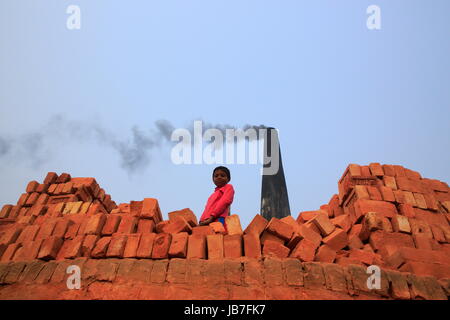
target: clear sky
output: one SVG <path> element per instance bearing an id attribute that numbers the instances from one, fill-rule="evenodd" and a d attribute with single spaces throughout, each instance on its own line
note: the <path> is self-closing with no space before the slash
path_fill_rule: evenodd
<path id="1" fill-rule="evenodd" d="M 30 180 L 42 181 L 48 171 L 68 172 L 74 176 L 93 176 L 117 203 L 149 197 L 158 198 L 165 219 L 170 211 L 190 207 L 199 217 L 214 186 L 211 179 L 213 165 L 174 165 L 170 157 L 172 145 L 156 134 L 155 121 L 164 120 L 176 128 L 189 128 L 197 118 L 214 125 L 266 125 L 278 128 L 292 215 L 296 218 L 300 211 L 313 210 L 326 203 L 337 190 L 337 182 L 348 163 L 368 164 L 372 162 L 399 164 L 420 172 L 424 176 L 450 182 L 450 4 L 449 0 L 337 1 L 185 0 L 181 1 L 1 0 L 0 9 L 0 205 L 16 202 Z M 236 194 L 231 213 L 240 214 L 243 227 L 259 212 L 261 187 L 260 165 L 229 165 Z M 68 5 L 78 5 L 81 10 L 81 30 L 69 30 L 66 26 Z M 369 30 L 366 25 L 368 6 L 375 4 L 381 9 L 381 30 Z M 140 156 L 133 171 L 123 164 L 128 153 Z M 162 142 L 153 148 L 151 142 Z"/>

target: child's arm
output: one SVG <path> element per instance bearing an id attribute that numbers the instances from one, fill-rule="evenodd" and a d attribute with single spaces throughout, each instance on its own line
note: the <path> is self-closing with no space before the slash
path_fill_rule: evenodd
<path id="1" fill-rule="evenodd" d="M 234 189 L 231 184 L 229 187 L 225 188 L 224 194 L 222 196 L 215 205 L 212 209 L 212 211 L 211 216 L 215 219 L 219 217 L 233 201 L 234 197 Z"/>

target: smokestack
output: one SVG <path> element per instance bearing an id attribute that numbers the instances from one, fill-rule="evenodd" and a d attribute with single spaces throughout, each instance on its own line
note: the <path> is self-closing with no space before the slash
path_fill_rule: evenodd
<path id="1" fill-rule="evenodd" d="M 274 162 L 273 158 L 270 163 L 263 165 L 262 187 L 261 198 L 261 214 L 265 219 L 269 220 L 274 217 L 281 218 L 291 215 L 285 178 L 282 163 L 281 151 L 278 138 L 278 131 L 274 128 L 267 128 L 267 134 L 264 145 L 264 157 L 273 157 L 277 155 L 275 150 L 270 150 L 275 145 L 278 149 L 278 171 L 274 175 L 267 174 L 270 170 L 268 169 Z M 276 139 L 276 141 L 272 141 L 272 139 Z"/>

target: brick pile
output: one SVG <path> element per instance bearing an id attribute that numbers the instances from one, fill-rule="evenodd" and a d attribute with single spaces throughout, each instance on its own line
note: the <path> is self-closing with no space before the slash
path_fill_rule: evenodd
<path id="1" fill-rule="evenodd" d="M 31 181 L 15 205 L 5 205 L 0 212 L 0 266 L 24 263 L 60 263 L 82 259 L 97 261 L 155 261 L 203 260 L 219 263 L 230 260 L 266 262 L 272 259 L 283 261 L 297 261 L 301 264 L 312 265 L 331 264 L 347 270 L 375 265 L 393 274 L 428 277 L 448 284 L 450 276 L 450 189 L 446 183 L 437 180 L 422 178 L 419 173 L 399 166 L 373 163 L 367 166 L 349 164 L 338 184 L 339 194 L 333 195 L 329 203 L 321 206 L 319 210 L 300 212 L 296 220 L 291 215 L 282 219 L 273 218 L 269 221 L 257 214 L 246 228 L 242 228 L 238 214 L 232 214 L 226 218 L 227 231 L 220 222 L 199 227 L 196 215 L 188 208 L 168 213 L 168 219 L 164 220 L 157 199 L 151 198 L 116 205 L 93 178 L 71 178 L 69 174 L 48 173 L 42 184 Z"/>

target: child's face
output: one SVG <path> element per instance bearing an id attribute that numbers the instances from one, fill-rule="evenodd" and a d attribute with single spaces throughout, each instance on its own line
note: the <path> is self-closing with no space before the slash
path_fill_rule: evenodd
<path id="1" fill-rule="evenodd" d="M 228 179 L 227 175 L 224 171 L 219 169 L 214 172 L 213 179 L 214 183 L 217 187 L 221 187 L 228 183 Z"/>

